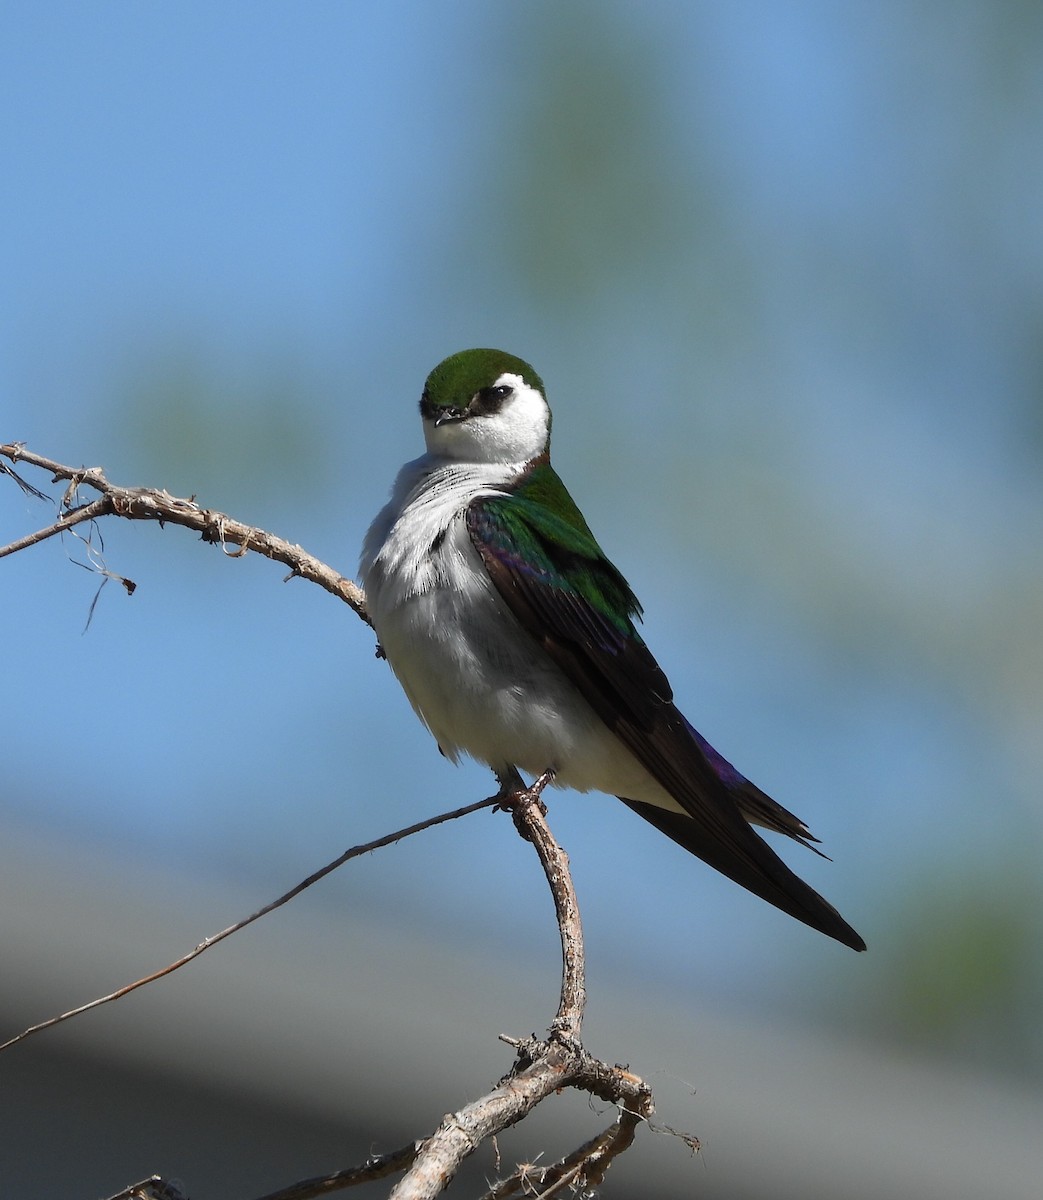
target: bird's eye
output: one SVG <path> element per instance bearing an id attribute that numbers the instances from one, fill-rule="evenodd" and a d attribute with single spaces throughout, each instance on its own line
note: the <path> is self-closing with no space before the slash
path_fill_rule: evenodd
<path id="1" fill-rule="evenodd" d="M 513 393 L 513 388 L 508 385 L 497 385 L 483 388 L 478 391 L 473 398 L 470 407 L 476 414 L 487 415 L 498 412 L 507 398 Z"/>

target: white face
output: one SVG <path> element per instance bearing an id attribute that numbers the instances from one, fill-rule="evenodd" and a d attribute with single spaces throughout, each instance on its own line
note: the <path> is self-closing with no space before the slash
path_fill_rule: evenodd
<path id="1" fill-rule="evenodd" d="M 428 453 L 453 460 L 484 463 L 525 463 L 539 455 L 547 447 L 550 425 L 549 408 L 542 394 L 530 386 L 518 374 L 503 373 L 490 387 L 510 389 L 494 411 L 475 411 L 458 420 L 445 420 L 440 424 L 429 418 L 424 418 L 424 433 Z"/>

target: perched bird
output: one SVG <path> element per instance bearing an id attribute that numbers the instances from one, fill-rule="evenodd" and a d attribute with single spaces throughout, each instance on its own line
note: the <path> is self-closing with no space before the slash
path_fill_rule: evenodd
<path id="1" fill-rule="evenodd" d="M 366 534 L 359 572 L 380 646 L 415 710 L 453 762 L 462 752 L 492 767 L 502 783 L 553 769 L 555 786 L 612 794 L 688 851 L 784 912 L 859 951 L 866 943 L 834 908 L 796 875 L 751 828 L 752 823 L 786 835 L 807 846 L 814 840 L 804 823 L 747 780 L 692 727 L 674 704 L 670 684 L 634 626 L 642 609 L 625 579 L 605 555 L 549 460 L 551 416 L 541 379 L 527 363 L 501 350 L 471 348 L 448 357 L 429 374 L 420 402 L 427 453 L 402 467 L 388 501 Z"/>

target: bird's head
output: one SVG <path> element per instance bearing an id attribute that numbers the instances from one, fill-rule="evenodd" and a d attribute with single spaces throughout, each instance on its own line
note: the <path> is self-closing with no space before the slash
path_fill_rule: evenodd
<path id="1" fill-rule="evenodd" d="M 428 376 L 420 403 L 428 452 L 459 461 L 522 463 L 537 457 L 549 448 L 551 416 L 540 377 L 527 362 L 497 349 L 472 349 L 459 352 L 443 360 Z"/>

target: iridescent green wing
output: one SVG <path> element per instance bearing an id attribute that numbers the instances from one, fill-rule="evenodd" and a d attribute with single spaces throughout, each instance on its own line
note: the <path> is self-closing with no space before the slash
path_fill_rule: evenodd
<path id="1" fill-rule="evenodd" d="M 802 841 L 807 831 L 798 820 L 747 781 L 694 731 L 673 703 L 667 679 L 633 626 L 641 608 L 625 579 L 605 557 L 576 506 L 546 460 L 535 467 L 515 494 L 479 498 L 469 505 L 466 516 L 469 535 L 501 597 L 527 633 L 553 659 L 605 723 L 685 812 L 674 812 L 624 797 L 624 802 L 674 840 L 730 878 L 789 914 L 859 950 L 865 944 L 829 903 L 801 880 L 754 832 L 742 814 L 742 801 L 776 828 Z"/>
<path id="2" fill-rule="evenodd" d="M 663 705 L 669 705 L 672 697 L 668 681 L 634 627 L 642 609 L 625 579 L 604 555 L 579 511 L 549 464 L 538 466 L 520 491 L 509 496 L 484 497 L 472 502 L 467 511 L 468 532 L 495 585 L 525 629 L 560 663 L 601 717 L 614 729 L 621 714 L 644 729 L 652 728 Z"/>

